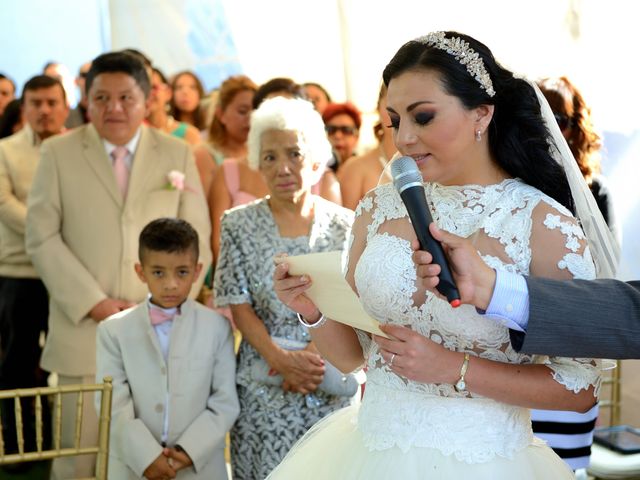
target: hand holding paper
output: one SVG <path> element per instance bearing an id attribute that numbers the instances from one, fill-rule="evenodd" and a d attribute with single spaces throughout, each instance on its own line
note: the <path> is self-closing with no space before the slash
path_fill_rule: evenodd
<path id="1" fill-rule="evenodd" d="M 318 310 L 331 319 L 362 330 L 389 338 L 379 327 L 379 322 L 368 315 L 362 306 L 358 298 L 344 278 L 341 272 L 341 251 L 334 251 L 295 256 L 281 256 L 274 259 L 276 265 L 283 263 L 289 264 L 288 274 L 292 276 L 302 275 L 311 279 L 311 283 L 288 277 L 276 281 L 276 288 L 278 295 L 285 303 L 310 321 L 316 316 Z M 281 293 L 285 289 L 287 298 L 282 298 Z"/>

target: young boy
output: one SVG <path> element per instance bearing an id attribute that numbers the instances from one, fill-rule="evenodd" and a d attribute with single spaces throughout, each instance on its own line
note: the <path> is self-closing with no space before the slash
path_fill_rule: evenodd
<path id="1" fill-rule="evenodd" d="M 145 478 L 152 480 L 168 478 L 189 479 L 227 479 L 224 455 L 225 435 L 237 417 L 239 409 L 235 385 L 235 362 L 231 329 L 228 321 L 218 314 L 188 298 L 191 288 L 201 271 L 202 264 L 198 263 L 198 234 L 187 222 L 172 217 L 151 221 L 142 231 L 139 238 L 139 262 L 134 269 L 150 291 L 149 299 L 137 306 L 112 316 L 97 327 L 97 381 L 101 382 L 105 375 L 112 376 L 114 385 L 109 466 L 109 479 L 120 480 Z"/>

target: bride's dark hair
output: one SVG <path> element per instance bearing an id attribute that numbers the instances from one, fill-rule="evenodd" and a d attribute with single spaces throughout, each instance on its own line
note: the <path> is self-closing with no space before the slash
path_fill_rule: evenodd
<path id="1" fill-rule="evenodd" d="M 495 105 L 494 113 L 487 132 L 491 154 L 499 165 L 513 177 L 517 177 L 553 198 L 574 213 L 574 206 L 568 182 L 563 168 L 550 154 L 551 135 L 547 129 L 540 111 L 540 105 L 534 89 L 527 81 L 514 77 L 513 73 L 501 66 L 487 47 L 473 38 L 456 32 L 445 32 L 446 38 L 457 37 L 467 42 L 472 49 L 479 54 L 491 79 L 495 95 L 490 97 L 480 84 L 452 54 L 416 39 L 403 45 L 384 69 L 383 80 L 387 87 L 391 80 L 404 72 L 412 70 L 434 70 L 439 73 L 444 90 L 450 95 L 456 96 L 468 110 L 483 105 Z"/>

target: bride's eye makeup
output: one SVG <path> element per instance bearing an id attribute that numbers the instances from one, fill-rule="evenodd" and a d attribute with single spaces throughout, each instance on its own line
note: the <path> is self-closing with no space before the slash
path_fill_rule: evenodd
<path id="1" fill-rule="evenodd" d="M 416 125 L 420 126 L 424 126 L 428 124 L 433 120 L 436 115 L 434 111 L 421 111 L 413 113 L 413 121 Z M 400 116 L 395 113 L 389 112 L 390 124 L 385 126 L 388 128 L 398 129 L 400 122 Z M 408 114 L 411 115 L 411 113 Z"/>
<path id="2" fill-rule="evenodd" d="M 427 125 L 427 124 L 431 122 L 435 116 L 434 112 L 419 112 L 415 114 L 414 119 L 415 123 L 421 126 Z"/>

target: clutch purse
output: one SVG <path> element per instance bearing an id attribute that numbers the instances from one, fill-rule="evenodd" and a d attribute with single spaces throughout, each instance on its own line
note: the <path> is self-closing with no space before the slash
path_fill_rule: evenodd
<path id="1" fill-rule="evenodd" d="M 335 396 L 345 396 L 350 397 L 355 395 L 358 392 L 359 382 L 354 374 L 344 374 L 329 362 L 325 360 L 325 371 L 322 382 L 318 386 L 318 390 L 322 391 L 327 394 Z M 261 357 L 254 361 L 250 368 L 250 374 L 253 381 L 273 386 L 279 386 L 283 383 L 283 378 L 280 374 L 274 375 L 268 375 L 271 369 L 264 359 Z M 291 340 L 279 337 L 271 336 L 272 340 L 282 348 L 289 350 L 301 350 L 307 347 L 307 342 Z"/>

